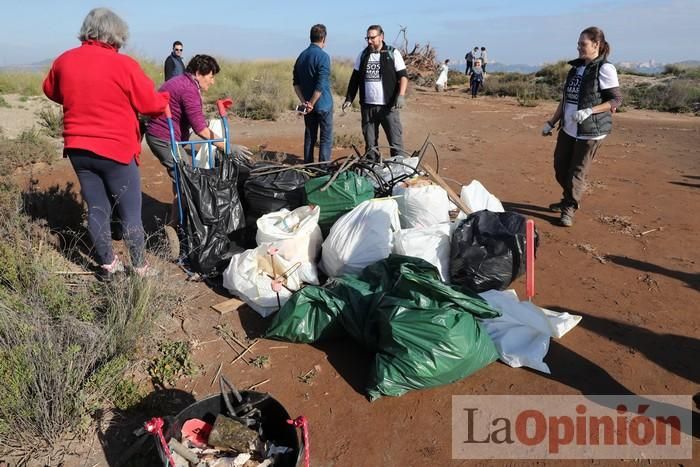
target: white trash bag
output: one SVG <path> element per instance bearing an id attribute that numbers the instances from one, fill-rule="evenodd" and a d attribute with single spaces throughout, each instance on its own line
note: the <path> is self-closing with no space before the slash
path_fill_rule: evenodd
<path id="1" fill-rule="evenodd" d="M 258 245 L 265 243 L 274 243 L 284 258 L 293 262 L 297 261 L 305 263 L 316 263 L 320 252 L 322 241 L 322 235 L 318 223 L 320 215 L 320 207 L 303 206 L 291 211 L 285 209 L 264 215 L 257 220 L 257 228 L 256 241 Z"/>
<path id="2" fill-rule="evenodd" d="M 268 251 L 275 244 L 263 244 L 258 247 L 233 256 L 227 268 L 223 274 L 223 285 L 231 293 L 238 296 L 262 316 L 266 317 L 277 311 L 291 296 L 293 291 L 300 289 L 303 281 L 319 285 L 315 265 L 311 263 L 301 264 L 297 262 L 290 261 L 278 252 L 274 255 L 270 255 Z M 282 276 L 285 272 L 289 272 L 282 282 L 287 286 L 277 291 L 273 290 L 273 277 Z"/>
<path id="3" fill-rule="evenodd" d="M 391 198 L 370 199 L 361 203 L 352 210 L 340 217 L 332 227 L 322 246 L 322 254 L 321 267 L 329 277 L 335 277 L 348 273 L 358 273 L 367 266 L 388 257 L 392 253 L 394 232 L 400 230 L 400 223 L 398 215 L 398 206 L 395 200 Z"/>
<path id="4" fill-rule="evenodd" d="M 504 291 L 490 290 L 479 294 L 492 307 L 500 311 L 503 315 L 496 318 L 480 320 L 485 329 L 494 342 L 502 361 L 512 367 L 528 367 L 550 375 L 550 370 L 548 366 L 543 360 L 548 351 L 550 338 L 561 338 L 581 321 L 581 316 L 556 312 L 539 307 L 528 301 L 519 301 L 517 294 L 513 289 Z"/>
<path id="5" fill-rule="evenodd" d="M 406 229 L 420 227 L 427 227 L 438 224 L 449 222 L 450 202 L 447 193 L 442 187 L 432 184 L 418 185 L 412 186 L 401 183 L 394 186 L 392 195 L 396 197 L 399 208 L 399 214 L 402 228 Z"/>
<path id="6" fill-rule="evenodd" d="M 395 233 L 394 238 L 394 253 L 423 259 L 434 265 L 438 270 L 443 282 L 449 282 L 450 278 L 449 273 L 450 249 L 452 226 L 449 224 L 439 224 L 427 227 L 407 229 L 403 229 Z"/>
<path id="7" fill-rule="evenodd" d="M 489 192 L 486 189 L 478 180 L 473 180 L 469 185 L 461 187 L 460 198 L 473 213 L 482 210 L 488 210 L 492 212 L 504 212 L 504 209 L 499 199 Z M 458 219 L 463 219 L 467 217 L 467 215 L 461 211 L 458 215 Z"/>

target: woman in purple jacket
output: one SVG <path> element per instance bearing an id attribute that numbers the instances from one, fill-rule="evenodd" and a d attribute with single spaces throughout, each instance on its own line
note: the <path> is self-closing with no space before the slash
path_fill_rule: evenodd
<path id="1" fill-rule="evenodd" d="M 195 55 L 189 62 L 183 75 L 176 76 L 167 81 L 161 86 L 160 91 L 167 91 L 170 95 L 170 106 L 176 141 L 182 141 L 189 138 L 190 127 L 200 137 L 204 139 L 216 139 L 221 138 L 208 128 L 203 109 L 202 92 L 206 92 L 215 83 L 215 75 L 220 71 L 220 67 L 214 58 L 208 55 Z M 150 120 L 146 134 L 146 140 L 149 147 L 154 154 L 166 168 L 173 182 L 173 189 L 174 197 L 169 224 L 173 225 L 177 223 L 177 205 L 176 192 L 174 184 L 174 163 L 171 152 L 169 127 L 166 116 Z M 242 151 L 249 154 L 248 149 L 243 146 L 231 146 L 236 151 Z M 225 146 L 222 141 L 213 144 L 219 149 L 225 151 Z"/>

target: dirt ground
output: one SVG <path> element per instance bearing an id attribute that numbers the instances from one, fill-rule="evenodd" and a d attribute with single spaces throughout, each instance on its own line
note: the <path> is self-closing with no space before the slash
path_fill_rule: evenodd
<path id="1" fill-rule="evenodd" d="M 615 115 L 613 133 L 604 142 L 591 171 L 588 191 L 571 229 L 559 227 L 545 207 L 561 195 L 553 176 L 552 161 L 555 137 L 540 137 L 540 128 L 554 110 L 554 102 L 523 108 L 510 98 L 470 98 L 459 90 L 440 94 L 420 89 L 412 91 L 403 118 L 406 148 L 419 148 L 428 134 L 439 151 L 439 173 L 464 185 L 477 178 L 510 209 L 533 218 L 541 236 L 536 268 L 537 305 L 583 316 L 581 323 L 561 340 L 552 342 L 546 360 L 552 371 L 551 376 L 527 369 L 514 369 L 498 362 L 454 384 L 369 403 L 362 391 L 370 356 L 352 342 L 336 342 L 315 346 L 260 340 L 251 351 L 251 356 L 269 356 L 270 368 L 258 368 L 240 360 L 231 365 L 235 353 L 218 338 L 214 325 L 226 324 L 241 336 L 258 337 L 268 323 L 245 306 L 222 316 L 209 307 L 230 297 L 185 279 L 172 264 L 169 279 L 181 282 L 183 296 L 190 298 L 185 309 L 174 314 L 168 309 L 162 327 L 171 339 L 188 339 L 195 345 L 194 358 L 201 367 L 196 377 L 183 379 L 177 387 L 196 399 L 217 391 L 210 383 L 218 370 L 241 389 L 268 380 L 257 389 L 269 392 L 295 416 L 304 414 L 310 421 L 311 464 L 315 467 L 453 465 L 632 465 L 648 461 L 459 461 L 451 459 L 451 396 L 456 395 L 535 395 L 608 394 L 693 395 L 700 392 L 700 315 L 697 310 L 700 287 L 698 238 L 700 195 L 700 117 L 632 110 Z M 233 142 L 302 155 L 304 122 L 290 114 L 276 123 L 232 120 Z M 164 171 L 146 148 L 143 159 L 144 218 L 149 229 L 156 229 L 155 217 L 164 217 L 170 197 L 170 185 Z M 109 431 L 84 450 L 89 451 L 65 465 L 97 466 L 112 462 L 126 445 L 123 435 L 109 436 Z M 33 175 L 43 188 L 76 180 L 65 160 Z M 359 112 L 335 113 L 335 132 L 359 135 Z M 698 411 L 695 407 L 694 460 L 649 462 L 653 465 L 699 465 Z M 524 278 L 513 284 L 520 297 L 525 295 Z M 303 383 L 299 377 L 313 370 L 315 375 Z M 351 150 L 335 149 L 334 156 L 348 155 Z"/>

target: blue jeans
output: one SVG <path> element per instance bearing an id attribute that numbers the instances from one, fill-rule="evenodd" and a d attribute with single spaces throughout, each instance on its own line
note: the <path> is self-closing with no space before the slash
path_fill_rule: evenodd
<path id="1" fill-rule="evenodd" d="M 305 125 L 304 142 L 304 163 L 310 163 L 314 161 L 314 150 L 320 127 L 320 140 L 319 161 L 330 161 L 333 138 L 332 134 L 333 120 L 333 111 L 331 109 L 327 111 L 314 111 L 304 116 Z"/>

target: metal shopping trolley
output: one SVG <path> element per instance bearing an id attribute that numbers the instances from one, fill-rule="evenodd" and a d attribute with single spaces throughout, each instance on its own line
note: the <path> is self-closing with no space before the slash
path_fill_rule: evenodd
<path id="1" fill-rule="evenodd" d="M 205 277 L 217 276 L 227 264 L 235 246 L 228 237 L 235 231 L 244 227 L 245 221 L 237 187 L 239 168 L 242 160 L 231 152 L 230 135 L 227 112 L 233 101 L 229 98 L 218 100 L 216 104 L 223 131 L 223 137 L 215 139 L 176 141 L 171 111 L 168 105 L 165 112 L 169 128 L 171 151 L 175 167 L 175 177 L 176 199 L 178 210 L 178 237 L 180 245 L 180 262 L 187 270 Z M 206 147 L 204 163 L 196 157 L 198 147 Z M 190 150 L 192 160 L 188 164 L 186 158 L 182 153 L 188 146 Z M 214 143 L 223 142 L 225 147 L 223 152 L 215 150 Z"/>

